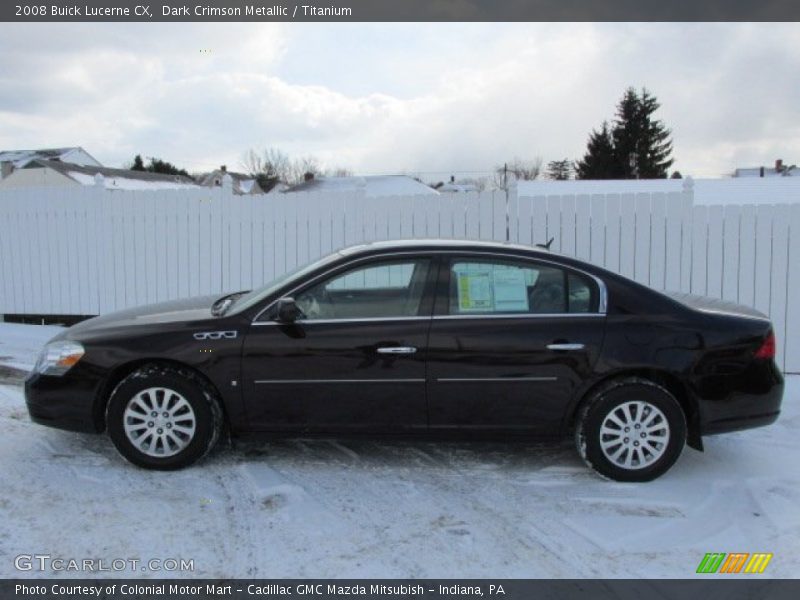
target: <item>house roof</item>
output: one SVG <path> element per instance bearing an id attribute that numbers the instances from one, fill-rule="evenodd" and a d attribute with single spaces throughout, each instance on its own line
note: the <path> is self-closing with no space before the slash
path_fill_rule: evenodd
<path id="1" fill-rule="evenodd" d="M 62 160 L 75 151 L 79 151 L 87 155 L 99 165 L 101 164 L 81 147 L 64 147 L 60 148 L 21 150 L 0 151 L 0 162 L 11 162 L 15 168 L 22 168 L 32 161 L 37 159 L 50 160 Z"/>
<path id="2" fill-rule="evenodd" d="M 461 183 L 447 182 L 435 189 L 441 193 L 443 192 L 454 193 L 465 193 L 476 192 L 478 191 L 477 187 L 473 184 L 469 183 Z"/>
<path id="3" fill-rule="evenodd" d="M 241 173 L 229 171 L 225 171 L 218 169 L 202 175 L 201 175 L 198 182 L 202 185 L 213 185 L 215 178 L 222 177 L 227 174 L 235 181 L 250 180 L 254 180 L 254 177 Z"/>
<path id="4" fill-rule="evenodd" d="M 408 176 L 403 175 L 385 176 L 375 176 L 325 177 L 317 177 L 286 189 L 286 193 L 299 192 L 338 193 L 363 191 L 366 197 L 380 197 L 400 195 L 438 195 L 438 192 Z"/>
<path id="5" fill-rule="evenodd" d="M 198 179 L 198 184 L 208 187 L 213 187 L 217 185 L 217 181 L 228 174 L 232 179 L 234 191 L 244 194 L 258 194 L 263 192 L 255 177 L 247 174 L 240 173 L 219 169 L 202 175 Z"/>
<path id="6" fill-rule="evenodd" d="M 695 205 L 730 204 L 774 204 L 800 202 L 800 178 L 788 177 L 767 178 L 683 179 L 620 180 L 573 180 L 563 181 L 541 180 L 517 182 L 518 196 L 586 195 L 597 194 L 618 194 L 670 192 L 679 192 L 690 182 L 693 187 Z"/>
<path id="7" fill-rule="evenodd" d="M 783 177 L 800 176 L 800 172 L 795 165 L 789 165 L 780 170 L 777 170 L 773 167 L 754 167 L 736 168 L 734 172 L 734 177 Z"/>
<path id="8" fill-rule="evenodd" d="M 103 176 L 105 187 L 109 189 L 174 189 L 198 186 L 191 178 L 183 176 L 103 167 L 85 166 L 53 160 L 44 160 L 38 159 L 29 163 L 24 169 L 43 168 L 50 168 L 71 179 L 83 185 L 95 185 L 95 177 L 98 173 Z"/>

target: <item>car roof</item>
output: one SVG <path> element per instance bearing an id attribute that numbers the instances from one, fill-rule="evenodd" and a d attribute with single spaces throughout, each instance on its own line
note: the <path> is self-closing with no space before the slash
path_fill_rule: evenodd
<path id="1" fill-rule="evenodd" d="M 389 250 L 425 250 L 429 249 L 454 250 L 476 250 L 507 251 L 511 250 L 530 253 L 531 252 L 552 256 L 551 252 L 542 248 L 513 243 L 457 239 L 431 239 L 415 238 L 369 242 L 355 245 L 340 250 L 341 255 L 348 256 L 365 253 L 379 252 Z"/>

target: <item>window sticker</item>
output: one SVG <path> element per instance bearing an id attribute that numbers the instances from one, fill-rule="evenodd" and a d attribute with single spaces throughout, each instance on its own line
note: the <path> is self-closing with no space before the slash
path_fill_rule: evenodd
<path id="1" fill-rule="evenodd" d="M 491 283 L 491 271 L 485 270 L 483 271 L 477 271 L 461 272 L 457 274 L 458 280 L 458 302 L 459 310 L 463 312 L 489 312 L 493 310 L 492 292 Z"/>
<path id="2" fill-rule="evenodd" d="M 529 307 L 525 272 L 519 268 L 498 269 L 494 270 L 493 286 L 494 288 L 494 310 L 497 312 L 517 312 L 522 311 L 527 312 Z"/>
<path id="3" fill-rule="evenodd" d="M 489 265 L 477 263 L 461 263 L 454 266 L 453 270 L 457 280 L 458 308 L 459 312 L 525 312 L 529 311 L 528 293 L 529 279 L 535 282 L 538 277 L 538 272 L 506 265 Z"/>

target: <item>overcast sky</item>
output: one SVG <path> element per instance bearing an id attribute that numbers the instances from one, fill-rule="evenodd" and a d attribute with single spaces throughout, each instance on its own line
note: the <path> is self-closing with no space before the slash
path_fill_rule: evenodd
<path id="1" fill-rule="evenodd" d="M 583 154 L 589 132 L 611 117 L 626 86 L 647 87 L 663 103 L 658 115 L 673 130 L 675 169 L 699 177 L 721 177 L 739 166 L 770 165 L 777 158 L 800 164 L 800 24 L 103 24 L 4 24 L 0 24 L 0 150 L 80 145 L 107 166 L 121 166 L 138 153 L 162 158 L 194 172 L 224 164 L 238 169 L 247 148 L 278 147 L 293 156 L 314 155 L 327 167 L 347 167 L 359 174 L 408 172 L 422 174 L 483 172 L 510 158 L 577 159 Z"/>

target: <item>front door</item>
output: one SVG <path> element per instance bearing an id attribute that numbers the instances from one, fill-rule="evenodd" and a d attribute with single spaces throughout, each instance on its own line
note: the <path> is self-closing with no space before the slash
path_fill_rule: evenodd
<path id="1" fill-rule="evenodd" d="M 248 419 L 253 429 L 307 431 L 413 431 L 427 428 L 425 369 L 427 338 L 432 312 L 433 262 L 428 256 L 403 259 L 374 259 L 345 267 L 294 292 L 294 297 L 303 314 L 294 324 L 279 323 L 268 310 L 262 320 L 252 325 L 243 347 L 243 379 Z"/>
<path id="2" fill-rule="evenodd" d="M 430 422 L 431 429 L 503 430 L 546 435 L 557 432 L 567 406 L 578 385 L 588 376 L 599 354 L 604 334 L 605 317 L 599 309 L 600 285 L 590 276 L 550 263 L 511 258 L 464 257 L 450 258 L 443 266 L 443 280 L 429 339 L 428 360 Z"/>

